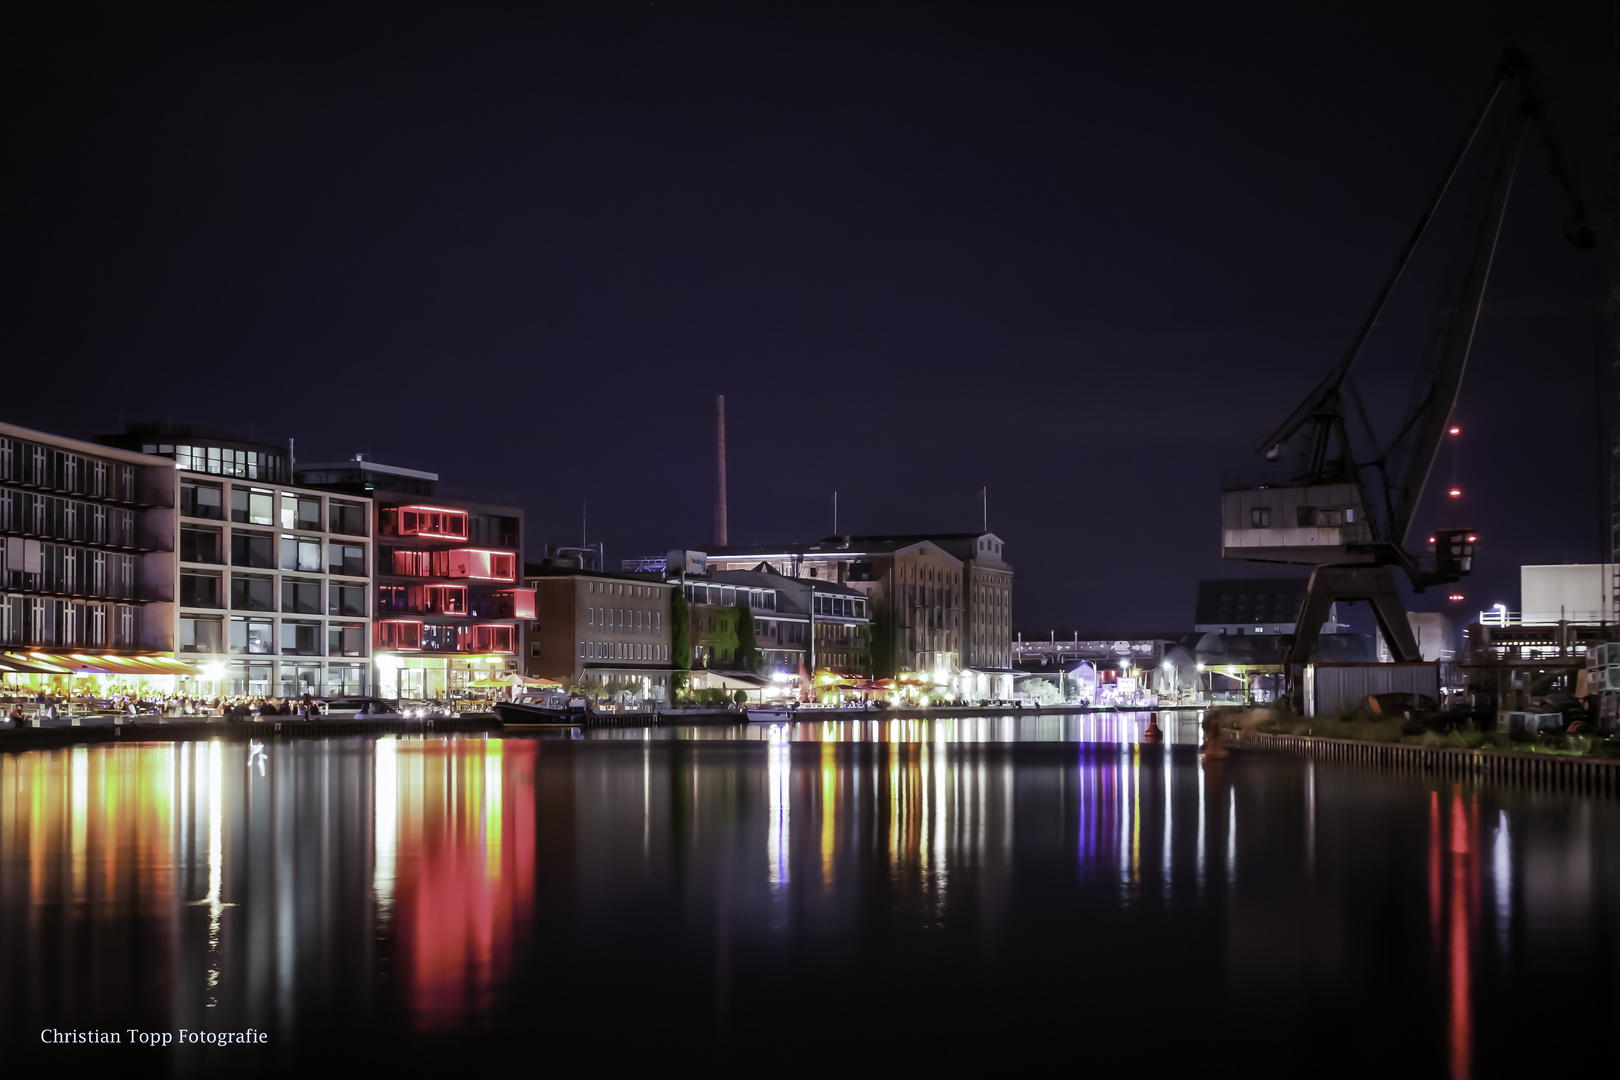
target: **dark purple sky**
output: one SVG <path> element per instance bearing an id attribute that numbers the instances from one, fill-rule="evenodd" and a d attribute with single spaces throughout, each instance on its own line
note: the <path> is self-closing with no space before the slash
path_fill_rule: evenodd
<path id="1" fill-rule="evenodd" d="M 80 436 L 155 417 L 296 440 L 305 461 L 365 451 L 525 505 L 531 543 L 576 538 L 582 497 L 611 560 L 708 540 L 711 395 L 730 400 L 732 540 L 762 542 L 827 534 L 835 488 L 844 532 L 975 529 L 980 487 L 1019 574 L 1014 618 L 1025 629 L 1189 626 L 1197 578 L 1257 570 L 1218 560 L 1217 492 L 1222 468 L 1253 464 L 1252 443 L 1288 412 L 1345 347 L 1452 149 L 1503 45 L 1519 44 L 1556 86 L 1555 115 L 1599 225 L 1608 222 L 1612 15 L 1603 3 L 1216 5 L 910 5 L 700 6 L 661 2 L 563 7 L 206 5 L 195 9 L 37 5 L 3 15 L 7 157 L 0 220 L 7 355 L 0 418 Z M 1516 602 L 1520 562 L 1596 559 L 1603 515 L 1597 404 L 1605 257 L 1567 248 L 1539 147 L 1528 148 L 1460 411 L 1467 433 L 1453 466 L 1486 545 L 1466 608 Z M 1402 407 L 1409 389 L 1396 376 L 1422 346 L 1433 299 L 1418 292 L 1392 310 L 1360 386 Z M 1454 267 L 1459 244 L 1437 240 L 1432 265 Z"/>

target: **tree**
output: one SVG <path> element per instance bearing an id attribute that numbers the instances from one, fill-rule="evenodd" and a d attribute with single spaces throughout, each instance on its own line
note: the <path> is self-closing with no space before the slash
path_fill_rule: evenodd
<path id="1" fill-rule="evenodd" d="M 756 673 L 762 668 L 762 658 L 756 644 L 754 621 L 751 610 L 746 603 L 740 603 L 736 605 L 738 613 L 737 624 L 737 636 L 736 665 L 737 669 Z"/>
<path id="2" fill-rule="evenodd" d="M 870 662 L 873 676 L 879 678 L 892 678 L 899 674 L 899 667 L 896 644 L 897 627 L 891 603 L 886 603 L 875 611 L 871 627 Z"/>
<path id="3" fill-rule="evenodd" d="M 673 672 L 671 680 L 672 694 L 678 694 L 687 684 L 691 661 L 690 608 L 682 588 L 678 587 L 672 591 L 671 608 L 671 657 Z"/>
<path id="4" fill-rule="evenodd" d="M 1025 682 L 1023 689 L 1029 695 L 1033 697 L 1042 705 L 1056 704 L 1060 699 L 1060 694 L 1056 686 L 1047 680 L 1040 678 L 1031 678 Z"/>

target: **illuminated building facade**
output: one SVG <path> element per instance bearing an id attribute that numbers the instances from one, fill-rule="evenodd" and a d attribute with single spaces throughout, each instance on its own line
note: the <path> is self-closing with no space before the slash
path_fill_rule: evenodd
<path id="1" fill-rule="evenodd" d="M 293 486 L 288 452 L 274 445 L 211 437 L 193 427 L 130 425 L 123 435 L 98 437 L 98 443 L 123 445 L 167 459 L 177 495 L 172 547 L 177 581 L 173 635 L 175 656 L 196 665 L 195 693 L 258 697 L 327 696 L 370 692 L 371 623 L 370 598 L 373 555 L 371 500 Z"/>
<path id="2" fill-rule="evenodd" d="M 972 697 L 1006 697 L 1012 694 L 1013 670 L 1011 611 L 1013 568 L 1005 561 L 1002 539 L 992 532 L 830 537 L 809 544 L 726 548 L 706 553 L 708 570 L 718 572 L 766 567 L 788 578 L 840 584 L 869 599 L 872 673 L 881 678 L 908 672 L 929 674 L 937 681 L 951 681 L 960 692 Z"/>
<path id="3" fill-rule="evenodd" d="M 176 484 L 173 462 L 156 457 L 0 423 L 0 647 L 23 654 L 82 658 L 68 666 L 101 669 L 93 654 L 126 656 L 169 653 L 174 646 Z"/>
<path id="4" fill-rule="evenodd" d="M 525 625 L 535 617 L 533 590 L 520 583 L 523 510 L 452 497 L 437 491 L 437 474 L 383 465 L 358 456 L 354 461 L 300 465 L 296 475 L 304 485 L 367 500 L 372 509 L 371 526 L 376 545 L 371 632 L 377 695 L 388 699 L 443 700 L 459 693 L 472 681 L 517 675 Z"/>
<path id="5" fill-rule="evenodd" d="M 532 565 L 526 568 L 524 583 L 534 596 L 534 616 L 528 627 L 524 671 L 527 676 L 557 680 L 567 685 L 596 683 L 613 692 L 628 691 L 638 697 L 666 700 L 673 666 L 670 615 L 674 585 L 642 575 L 602 573 L 577 569 Z"/>
<path id="6" fill-rule="evenodd" d="M 784 576 L 844 586 L 868 599 L 871 621 L 871 655 L 873 675 L 887 678 L 904 672 L 926 673 L 940 680 L 958 679 L 965 671 L 967 560 L 952 552 L 983 534 L 949 534 L 936 536 L 836 537 L 805 545 L 724 549 L 707 554 L 709 572 L 760 568 L 761 564 Z M 1009 595 L 1011 569 L 1006 570 Z"/>
<path id="7" fill-rule="evenodd" d="M 699 643 L 699 606 L 705 603 L 740 608 L 746 602 L 753 617 L 755 644 L 761 658 L 763 674 L 797 676 L 821 672 L 864 677 L 872 676 L 871 635 L 872 601 L 858 589 L 832 581 L 806 577 L 789 578 L 765 564 L 754 570 L 713 570 L 704 578 L 688 578 L 686 588 L 694 619 L 692 639 L 695 651 Z"/>

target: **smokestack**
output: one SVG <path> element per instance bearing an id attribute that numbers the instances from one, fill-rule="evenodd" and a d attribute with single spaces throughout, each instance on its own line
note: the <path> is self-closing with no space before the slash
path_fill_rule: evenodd
<path id="1" fill-rule="evenodd" d="M 715 487 L 714 496 L 713 545 L 722 549 L 728 545 L 726 459 L 725 416 L 725 397 L 717 394 L 716 401 Z"/>

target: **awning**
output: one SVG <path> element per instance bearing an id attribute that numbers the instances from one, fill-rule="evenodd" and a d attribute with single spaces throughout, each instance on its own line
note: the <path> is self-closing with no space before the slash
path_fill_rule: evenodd
<path id="1" fill-rule="evenodd" d="M 761 690 L 774 684 L 758 676 L 742 673 L 723 673 L 712 670 L 699 670 L 691 672 L 694 681 L 701 678 L 707 688 L 715 688 L 731 690 Z"/>
<path id="2" fill-rule="evenodd" d="M 188 663 L 163 656 L 127 656 L 75 654 L 72 658 L 103 668 L 107 673 L 115 675 L 172 675 L 195 674 L 196 669 Z"/>
<path id="3" fill-rule="evenodd" d="M 27 654 L 7 653 L 0 656 L 0 664 L 6 665 L 5 670 L 44 674 L 91 675 L 175 675 L 196 674 L 194 665 L 168 657 L 156 655 L 136 656 L 118 656 L 83 653 L 65 654 Z"/>
<path id="4" fill-rule="evenodd" d="M 3 663 L 7 672 L 14 673 L 61 675 L 71 674 L 70 666 L 50 663 L 30 656 L 26 657 L 10 653 L 0 655 L 0 663 Z"/>

